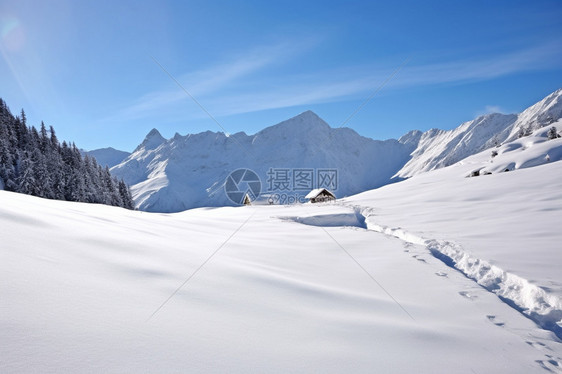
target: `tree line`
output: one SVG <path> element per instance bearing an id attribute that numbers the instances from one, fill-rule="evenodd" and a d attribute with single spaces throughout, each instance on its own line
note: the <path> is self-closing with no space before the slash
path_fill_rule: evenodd
<path id="1" fill-rule="evenodd" d="M 8 191 L 17 192 L 50 199 L 103 204 L 133 209 L 134 205 L 130 190 L 123 180 L 119 180 L 111 175 L 108 167 L 102 168 L 95 159 L 87 155 L 83 157 L 74 143 L 70 144 L 65 141 L 59 143 L 54 129 L 51 125 L 48 131 L 43 121 L 39 130 L 32 126 L 28 126 L 25 114 L 22 108 L 20 116 L 14 116 L 10 111 L 4 100 L 0 99 L 0 187 Z"/>

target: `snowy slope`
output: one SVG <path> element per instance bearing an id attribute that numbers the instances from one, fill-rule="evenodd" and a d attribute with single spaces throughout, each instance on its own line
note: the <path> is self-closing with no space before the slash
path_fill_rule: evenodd
<path id="1" fill-rule="evenodd" d="M 403 144 L 395 140 L 377 141 L 362 137 L 349 128 L 333 129 L 315 114 L 309 111 L 281 123 L 267 128 L 251 136 L 241 133 L 228 136 L 223 133 L 207 132 L 182 136 L 178 134 L 166 141 L 155 128 L 151 131 L 141 145 L 122 163 L 112 168 L 112 173 L 131 185 L 134 198 L 139 209 L 149 211 L 172 212 L 195 207 L 233 205 L 224 192 L 224 182 L 231 172 L 240 168 L 248 168 L 256 172 L 262 182 L 262 193 L 274 187 L 268 183 L 270 169 L 284 170 L 303 169 L 331 169 L 337 171 L 338 186 L 334 191 L 337 196 L 345 196 L 389 183 L 391 178 L 407 160 L 413 149 L 413 145 Z M 291 188 L 287 191 L 280 191 L 291 195 L 306 195 L 310 189 L 296 190 Z"/>
<path id="2" fill-rule="evenodd" d="M 408 144 L 416 143 L 417 147 L 412 153 L 412 157 L 395 176 L 402 178 L 407 178 L 423 172 L 449 166 L 469 156 L 500 144 L 514 140 L 519 137 L 520 132 L 528 134 L 533 131 L 548 125 L 562 118 L 562 89 L 559 89 L 534 105 L 517 115 L 490 114 L 479 117 L 474 120 L 462 124 L 457 128 L 448 131 L 435 129 L 430 130 L 422 134 L 418 131 L 409 133 L 398 140 L 403 143 Z"/>
<path id="3" fill-rule="evenodd" d="M 501 297 L 546 329 L 554 331 L 562 338 L 562 282 L 560 270 L 562 266 L 562 231 L 558 229 L 562 214 L 562 138 L 547 140 L 547 128 L 535 130 L 531 136 L 521 138 L 494 149 L 498 154 L 494 158 L 488 149 L 452 166 L 419 175 L 394 185 L 363 193 L 345 200 L 345 204 L 355 206 L 364 215 L 367 227 L 426 247 L 428 252 L 450 264 L 485 288 Z M 562 133 L 562 120 L 553 124 Z"/>
<path id="4" fill-rule="evenodd" d="M 497 135 L 502 132 L 516 120 L 516 115 L 489 114 L 467 122 L 452 130 L 445 130 L 433 129 L 419 135 L 419 140 L 411 158 L 396 175 L 402 178 L 407 178 L 422 172 L 449 166 L 473 154 L 494 146 L 498 142 Z M 410 142 L 411 132 L 398 140 L 401 142 Z"/>
<path id="5" fill-rule="evenodd" d="M 81 151 L 82 155 L 87 155 L 95 158 L 98 164 L 104 167 L 107 166 L 110 168 L 121 163 L 124 160 L 131 154 L 128 152 L 117 150 L 111 147 L 87 151 Z"/>
<path id="6" fill-rule="evenodd" d="M 561 118 L 562 118 L 562 88 L 547 96 L 545 99 L 544 99 L 529 108 L 520 114 L 518 116 L 517 120 L 511 128 L 506 140 L 504 141 L 511 141 L 517 139 L 521 130 L 530 132 L 551 124 Z"/>
<path id="7" fill-rule="evenodd" d="M 411 244 L 366 229 L 353 208 L 335 205 L 261 206 L 191 210 L 174 214 L 156 214 L 102 206 L 47 200 L 0 191 L 0 226 L 3 230 L 0 251 L 0 367 L 1 373 L 124 372 L 286 373 L 291 372 L 346 373 L 539 373 L 559 371 L 562 360 L 562 346 L 555 337 L 475 283 L 431 256 L 424 246 Z M 426 179 L 417 179 L 381 188 L 398 203 L 407 203 L 412 193 L 400 186 L 418 187 Z M 496 214 L 470 203 L 457 213 L 458 222 L 471 222 L 471 217 L 490 218 Z M 542 172 L 534 177 L 554 175 L 553 164 L 496 176 L 514 178 L 509 185 L 520 186 L 526 171 Z M 382 214 L 393 203 L 374 191 L 353 201 L 383 205 Z M 479 192 L 484 178 L 461 178 L 473 187 L 463 190 L 469 199 Z M 518 229 L 503 214 L 494 227 L 501 235 Z M 537 257 L 527 267 L 534 272 L 552 265 Z M 541 192 L 555 198 L 560 186 L 545 183 Z M 517 205 L 521 211 L 534 208 L 536 201 L 522 198 Z M 516 231 L 523 241 L 538 238 L 533 230 Z M 408 226 L 420 212 L 412 211 L 398 220 Z M 422 192 L 415 207 L 431 204 L 431 197 Z M 534 212 L 532 218 L 549 219 L 550 213 L 542 209 Z M 527 193 L 528 187 L 510 188 L 514 197 Z M 498 234 L 474 231 L 492 243 Z M 439 223 L 424 229 L 425 236 L 443 228 Z M 450 206 L 443 204 L 434 213 L 446 214 Z M 458 186 L 456 180 L 442 186 L 444 191 Z M 560 232 L 553 231 L 550 238 L 560 241 Z M 524 246 L 515 243 L 514 251 L 522 252 Z M 559 203 L 553 209 L 560 218 Z M 381 214 L 379 222 L 391 218 Z M 561 282 L 559 272 L 553 281 Z"/>

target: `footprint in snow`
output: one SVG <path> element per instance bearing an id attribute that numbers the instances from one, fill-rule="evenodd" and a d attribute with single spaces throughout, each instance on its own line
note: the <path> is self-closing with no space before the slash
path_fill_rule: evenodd
<path id="1" fill-rule="evenodd" d="M 439 272 L 434 273 L 438 276 L 443 277 L 447 277 L 447 273 L 439 271 Z"/>
<path id="2" fill-rule="evenodd" d="M 419 261 L 422 262 L 427 263 L 427 261 L 425 259 L 421 258 L 418 257 L 421 255 L 415 254 L 417 255 L 412 255 L 412 258 L 414 258 Z"/>
<path id="3" fill-rule="evenodd" d="M 502 327 L 506 324 L 497 319 L 495 315 L 487 315 L 488 320 L 493 323 L 493 324 L 497 326 Z"/>
<path id="4" fill-rule="evenodd" d="M 411 243 L 405 242 L 407 243 L 403 243 L 404 251 L 405 252 L 410 252 L 410 248 L 412 245 Z"/>
<path id="5" fill-rule="evenodd" d="M 527 344 L 533 347 L 538 349 L 545 348 L 546 346 L 544 343 L 531 341 L 526 341 Z"/>
<path id="6" fill-rule="evenodd" d="M 478 297 L 477 296 L 472 294 L 467 291 L 462 291 L 458 294 L 470 300 L 473 300 Z"/>
<path id="7" fill-rule="evenodd" d="M 534 361 L 536 362 L 544 369 L 549 372 L 553 372 L 553 373 L 561 371 L 562 367 L 561 363 L 559 361 L 552 359 L 548 359 L 546 360 L 538 360 Z"/>

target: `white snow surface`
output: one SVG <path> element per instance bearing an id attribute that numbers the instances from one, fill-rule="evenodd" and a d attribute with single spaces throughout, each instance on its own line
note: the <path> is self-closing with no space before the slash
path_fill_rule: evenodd
<path id="1" fill-rule="evenodd" d="M 553 120 L 559 101 L 554 97 L 539 104 L 536 113 L 516 117 L 522 127 L 535 129 L 530 136 L 519 137 L 519 129 L 506 127 L 506 139 L 453 165 L 413 176 L 409 179 L 331 203 L 284 206 L 255 205 L 243 207 L 201 208 L 178 213 L 149 213 L 106 206 L 47 200 L 0 190 L 0 373 L 122 372 L 159 373 L 209 372 L 322 373 L 562 373 L 562 229 L 562 138 L 548 140 L 546 131 L 553 126 L 562 132 L 562 121 Z M 315 115 L 307 113 L 250 137 L 240 133 L 229 137 L 210 132 L 165 140 L 155 129 L 119 169 L 135 180 L 137 203 L 171 210 L 181 202 L 186 188 L 201 201 L 220 194 L 217 180 L 201 196 L 192 184 L 176 185 L 172 181 L 186 179 L 185 168 L 203 165 L 228 171 L 248 160 L 239 154 L 240 143 L 268 158 L 267 147 L 278 144 L 285 148 L 262 165 L 269 165 L 285 156 L 289 166 L 295 151 L 307 162 L 332 157 L 327 153 L 316 153 L 286 137 L 287 131 L 311 131 L 336 148 L 347 141 L 371 143 L 370 139 L 345 136 L 351 129 L 328 129 L 319 121 L 308 127 Z M 424 137 L 414 131 L 400 141 L 410 149 Z M 366 185 L 368 177 L 350 163 L 346 168 Z M 398 149 L 394 141 L 358 149 Z M 212 173 L 202 166 L 196 174 L 210 184 Z M 227 165 L 212 153 L 219 145 L 228 157 Z M 500 124 L 503 117 L 489 116 L 480 120 Z M 388 176 L 396 165 L 388 161 Z"/>
<path id="2" fill-rule="evenodd" d="M 562 347 L 555 337 L 464 276 L 433 257 L 424 246 L 410 244 L 364 228 L 354 209 L 331 204 L 200 209 L 172 214 L 148 213 L 104 206 L 53 201 L 0 191 L 0 225 L 3 231 L 0 253 L 0 369 L 1 373 L 122 372 L 162 373 L 183 372 L 277 373 L 300 372 L 485 373 L 489 372 L 532 373 L 558 370 L 562 361 Z"/>
<path id="3" fill-rule="evenodd" d="M 547 128 L 536 130 L 531 136 L 521 138 L 494 149 L 499 155 L 492 157 L 490 149 L 470 157 L 453 166 L 419 175 L 400 183 L 360 194 L 345 200 L 347 204 L 355 205 L 365 217 L 366 227 L 415 244 L 423 245 L 436 256 L 454 264 L 456 268 L 482 286 L 506 300 L 542 326 L 562 335 L 562 282 L 560 270 L 562 266 L 562 232 L 559 228 L 562 211 L 562 139 L 547 140 Z M 562 130 L 562 120 L 552 125 Z"/>
<path id="4" fill-rule="evenodd" d="M 353 373 L 561 373 L 562 345 L 554 332 L 561 325 L 562 263 L 560 220 L 562 216 L 562 164 L 559 151 L 562 139 L 546 140 L 543 128 L 529 136 L 500 146 L 494 159 L 489 149 L 454 165 L 329 204 L 203 208 L 170 214 L 132 211 L 106 206 L 46 200 L 0 190 L 0 301 L 0 373 L 123 372 L 164 373 L 180 372 Z"/>

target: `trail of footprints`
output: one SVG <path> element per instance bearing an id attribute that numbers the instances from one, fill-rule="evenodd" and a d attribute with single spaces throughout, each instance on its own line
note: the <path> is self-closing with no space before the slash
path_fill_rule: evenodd
<path id="1" fill-rule="evenodd" d="M 550 373 L 562 373 L 562 357 L 555 357 L 549 353 L 553 353 L 552 349 L 542 342 L 527 340 L 525 343 L 544 353 L 544 359 L 535 361 L 541 368 Z M 505 328 L 506 324 L 503 320 L 495 315 L 490 314 L 486 316 L 487 320 L 494 325 L 498 327 Z M 473 292 L 465 291 L 461 291 L 457 294 L 466 299 L 472 301 L 476 300 L 479 297 Z M 423 254 L 411 254 L 411 257 L 422 263 L 428 263 L 427 260 L 421 257 Z M 404 252 L 408 253 L 412 253 L 412 249 L 413 245 L 410 243 L 404 243 Z M 448 278 L 448 273 L 441 271 L 437 271 L 434 275 L 444 278 Z"/>
<path id="2" fill-rule="evenodd" d="M 544 343 L 536 341 L 526 340 L 525 343 L 531 346 L 539 351 L 544 354 L 545 359 L 535 361 L 540 367 L 548 372 L 553 373 L 562 373 L 562 358 L 556 357 L 549 353 L 553 353 L 552 349 Z M 501 327 L 505 327 L 506 323 L 494 315 L 486 315 L 487 319 L 496 326 Z M 546 354 L 544 351 L 550 352 Z"/>
<path id="3" fill-rule="evenodd" d="M 421 257 L 424 253 L 420 254 L 421 253 L 416 254 L 412 254 L 412 256 L 410 256 L 420 262 L 427 263 L 427 260 Z M 403 245 L 404 249 L 404 252 L 410 253 L 411 252 L 411 248 L 413 245 L 413 244 L 405 242 Z"/>
<path id="4" fill-rule="evenodd" d="M 501 327 L 505 326 L 505 322 L 500 321 L 495 315 L 488 315 L 486 316 L 489 321 L 495 325 Z"/>
<path id="5" fill-rule="evenodd" d="M 535 362 L 541 367 L 547 371 L 553 373 L 562 373 L 562 366 L 561 362 L 554 359 L 553 359 L 551 355 L 544 355 L 548 358 L 545 360 L 536 360 Z"/>
<path id="6" fill-rule="evenodd" d="M 471 300 L 471 301 L 477 298 L 478 298 L 478 296 L 474 294 L 469 292 L 470 291 L 460 291 L 459 294 L 460 295 L 465 298 Z"/>

